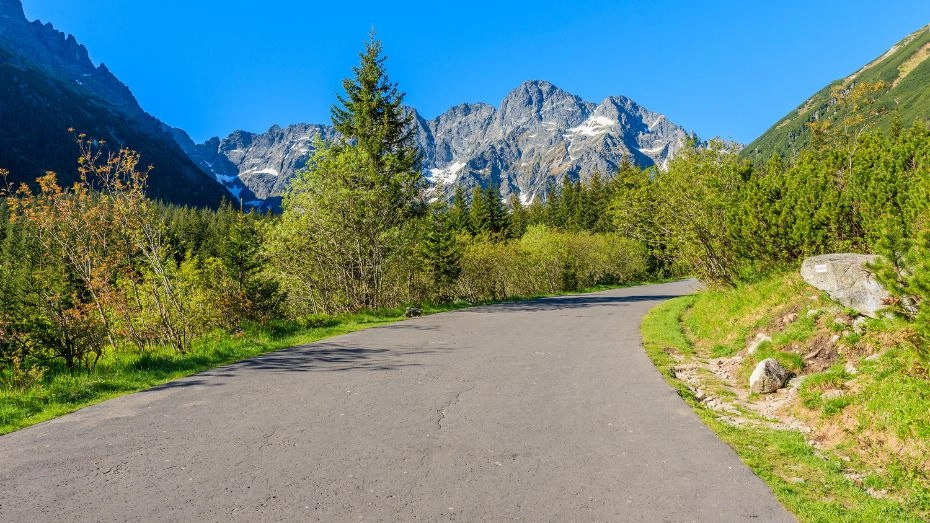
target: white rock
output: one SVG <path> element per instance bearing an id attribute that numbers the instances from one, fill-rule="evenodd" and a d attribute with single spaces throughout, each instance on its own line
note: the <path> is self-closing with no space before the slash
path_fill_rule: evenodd
<path id="1" fill-rule="evenodd" d="M 801 276 L 810 285 L 826 292 L 834 300 L 845 306 L 849 307 L 866 316 L 877 317 L 879 310 L 883 308 L 890 295 L 865 266 L 879 260 L 879 256 L 856 254 L 829 254 L 805 259 L 801 268 Z"/>
<path id="2" fill-rule="evenodd" d="M 774 358 L 768 358 L 760 362 L 756 366 L 749 379 L 749 384 L 751 389 L 756 392 L 763 393 L 769 393 L 774 392 L 783 387 L 787 381 L 788 377 L 787 371 Z"/>
<path id="3" fill-rule="evenodd" d="M 750 343 L 747 348 L 747 353 L 751 355 L 755 353 L 761 345 L 763 343 L 768 342 L 772 342 L 772 338 L 767 335 L 763 333 L 758 333 L 755 337 Z"/>
<path id="4" fill-rule="evenodd" d="M 847 374 L 854 375 L 858 374 L 858 369 L 854 366 L 852 362 L 847 362 L 844 368 L 844 370 Z"/>
<path id="5" fill-rule="evenodd" d="M 852 324 L 853 331 L 858 335 L 862 335 L 865 330 L 865 326 L 866 318 L 862 316 L 855 318 Z"/>
<path id="6" fill-rule="evenodd" d="M 844 395 L 844 391 L 834 389 L 826 391 L 820 396 L 823 401 L 828 401 L 834 399 L 842 397 Z"/>

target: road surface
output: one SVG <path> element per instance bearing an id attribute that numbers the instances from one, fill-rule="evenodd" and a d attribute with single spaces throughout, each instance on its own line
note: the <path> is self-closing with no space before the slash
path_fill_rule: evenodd
<path id="1" fill-rule="evenodd" d="M 793 521 L 767 488 L 724 443 L 717 439 L 663 380 L 642 351 L 638 327 L 644 312 L 665 298 L 689 292 L 694 282 L 682 282 L 482 307 L 409 320 L 255 358 L 184 379 L 153 390 L 118 398 L 0 438 L 0 520 L 5 521 L 503 521 Z"/>

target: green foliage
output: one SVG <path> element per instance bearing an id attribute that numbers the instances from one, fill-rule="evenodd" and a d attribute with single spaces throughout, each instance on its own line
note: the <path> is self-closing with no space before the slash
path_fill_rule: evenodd
<path id="1" fill-rule="evenodd" d="M 425 259 L 430 280 L 434 289 L 431 301 L 442 303 L 451 301 L 455 293 L 454 286 L 462 272 L 460 247 L 456 240 L 456 231 L 453 221 L 453 215 L 447 211 L 446 206 L 441 204 L 436 204 L 430 212 L 425 232 L 421 244 L 421 248 Z"/>
<path id="2" fill-rule="evenodd" d="M 459 242 L 463 245 L 462 272 L 459 285 L 464 295 L 472 301 L 498 300 L 513 296 L 528 296 L 578 290 L 599 285 L 616 285 L 638 280 L 647 275 L 647 253 L 643 245 L 636 241 L 610 234 L 570 233 L 555 231 L 543 225 L 532 225 L 519 241 L 498 242 L 487 236 L 459 236 Z"/>

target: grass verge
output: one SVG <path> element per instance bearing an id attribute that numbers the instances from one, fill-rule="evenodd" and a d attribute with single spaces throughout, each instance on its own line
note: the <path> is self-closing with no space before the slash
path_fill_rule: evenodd
<path id="1" fill-rule="evenodd" d="M 930 459 L 925 451 L 928 431 L 930 388 L 918 350 L 904 342 L 907 326 L 896 320 L 870 320 L 866 333 L 856 335 L 836 327 L 835 318 L 845 319 L 845 313 L 791 275 L 783 275 L 737 289 L 712 290 L 664 302 L 648 313 L 641 324 L 645 350 L 663 375 L 704 422 L 735 450 L 742 460 L 768 484 L 780 502 L 802 521 L 822 522 L 853 521 L 926 521 L 930 514 L 930 499 L 926 472 Z M 702 362 L 738 354 L 757 331 L 770 334 L 774 340 L 760 348 L 758 356 L 745 356 L 748 368 L 759 358 L 771 355 L 790 362 L 802 361 L 797 371 L 806 376 L 795 401 L 785 409 L 811 427 L 812 433 L 771 428 L 763 423 L 733 423 L 731 414 L 711 408 L 696 397 L 689 385 L 675 378 L 674 366 L 690 362 Z M 841 335 L 834 364 L 825 369 L 811 370 L 801 355 L 816 341 L 837 331 Z M 852 375 L 843 367 L 844 359 L 858 367 Z M 823 397 L 824 390 L 844 392 Z"/>

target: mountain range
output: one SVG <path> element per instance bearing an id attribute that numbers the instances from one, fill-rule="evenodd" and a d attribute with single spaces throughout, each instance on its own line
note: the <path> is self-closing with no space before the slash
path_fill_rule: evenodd
<path id="1" fill-rule="evenodd" d="M 910 125 L 917 121 L 926 122 L 930 116 L 930 26 L 925 26 L 906 37 L 880 56 L 845 78 L 830 83 L 777 122 L 758 138 L 744 148 L 743 154 L 757 160 L 764 160 L 775 154 L 788 157 L 794 156 L 808 144 L 810 139 L 808 123 L 825 119 L 836 122 L 848 115 L 835 104 L 834 88 L 844 93 L 858 83 L 883 84 L 882 88 L 875 94 L 871 104 L 864 104 L 856 111 L 869 126 L 888 129 L 894 122 L 904 125 Z"/>
<path id="2" fill-rule="evenodd" d="M 330 141 L 337 137 L 331 125 L 297 124 L 256 133 L 241 130 L 197 144 L 184 131 L 165 124 L 143 110 L 128 87 L 121 83 L 104 64 L 94 65 L 85 46 L 46 23 L 26 20 L 20 0 L 0 0 L 0 74 L 6 80 L 0 83 L 0 167 L 10 170 L 12 183 L 31 182 L 48 170 L 56 171 L 63 186 L 77 179 L 75 159 L 78 153 L 70 128 L 118 147 L 128 147 L 141 152 L 143 163 L 155 165 L 150 178 L 150 195 L 173 203 L 216 207 L 224 198 L 257 208 L 279 209 L 281 195 L 297 171 L 305 166 L 317 140 Z M 458 105 L 429 121 L 410 107 L 416 127 L 416 141 L 423 154 L 423 174 L 435 189 L 433 195 L 450 194 L 458 184 L 468 189 L 493 182 L 500 185 L 504 196 L 518 195 L 526 202 L 544 196 L 547 187 L 564 177 L 585 178 L 596 172 L 610 176 L 625 156 L 640 166 L 664 165 L 689 138 L 689 134 L 659 113 L 651 112 L 625 97 L 610 97 L 595 105 L 544 81 L 530 81 L 515 88 L 496 108 L 484 103 Z"/>
<path id="3" fill-rule="evenodd" d="M 63 185 L 75 181 L 77 149 L 69 127 L 116 146 L 139 150 L 144 163 L 155 165 L 150 178 L 150 195 L 177 204 L 216 207 L 224 198 L 260 209 L 280 209 L 280 199 L 296 172 L 305 167 L 317 144 L 338 138 L 331 125 L 302 123 L 255 133 L 241 130 L 197 144 L 182 130 L 169 126 L 143 110 L 127 86 L 120 82 L 104 64 L 94 65 L 85 46 L 46 23 L 26 20 L 20 0 L 0 0 L 0 99 L 0 167 L 10 170 L 12 183 L 31 182 L 48 170 L 56 171 Z M 416 126 L 416 141 L 423 154 L 423 175 L 431 184 L 433 197 L 449 196 L 458 185 L 466 189 L 498 183 L 505 198 L 516 195 L 525 203 L 545 196 L 547 189 L 565 176 L 584 180 L 596 172 L 611 176 L 625 157 L 642 167 L 663 166 L 688 142 L 698 138 L 661 114 L 648 110 L 627 97 L 611 96 L 598 103 L 589 102 L 544 80 L 527 81 L 510 92 L 496 107 L 483 103 L 459 104 L 430 120 L 409 107 Z M 821 89 L 743 150 L 743 154 L 755 159 L 794 155 L 809 143 L 808 123 L 826 118 L 836 122 L 841 117 L 832 94 L 837 87 L 844 92 L 860 82 L 883 83 L 865 119 L 878 128 L 927 120 L 930 92 L 930 28 L 923 27 L 851 75 Z"/>
<path id="4" fill-rule="evenodd" d="M 528 81 L 511 91 L 497 108 L 483 103 L 457 105 L 432 120 L 426 120 L 414 109 L 410 109 L 416 126 L 416 141 L 423 154 L 424 175 L 438 193 L 449 195 L 456 185 L 469 189 L 492 182 L 500 185 L 503 196 L 517 195 L 526 203 L 544 195 L 548 186 L 556 183 L 564 176 L 585 179 L 595 172 L 608 176 L 614 173 L 624 157 L 641 166 L 663 166 L 693 136 L 661 114 L 650 111 L 622 96 L 610 97 L 597 104 L 586 101 L 545 81 Z M 274 207 L 287 183 L 312 155 L 316 138 L 331 140 L 336 136 L 332 127 L 326 125 L 298 124 L 283 128 L 275 126 L 261 135 L 238 130 L 224 139 L 214 138 L 197 145 L 182 131 L 176 130 L 175 137 L 190 157 L 236 195 L 248 193 L 256 197 L 245 204 Z"/>

